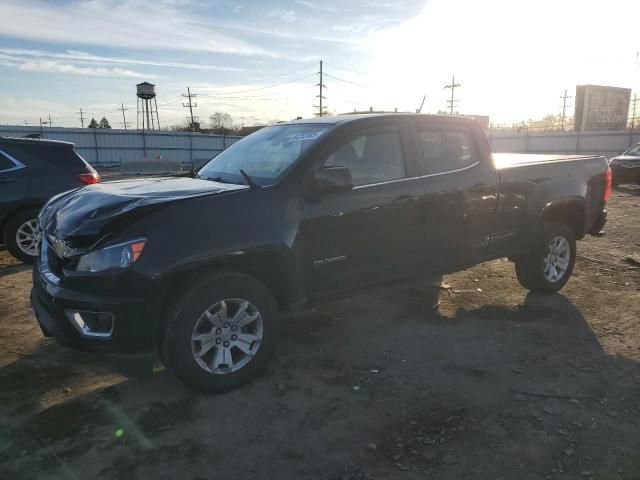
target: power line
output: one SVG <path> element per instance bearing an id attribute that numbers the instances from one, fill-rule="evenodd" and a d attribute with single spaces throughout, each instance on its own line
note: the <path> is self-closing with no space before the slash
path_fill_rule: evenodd
<path id="1" fill-rule="evenodd" d="M 196 98 L 197 94 L 192 94 L 190 93 L 190 89 L 191 88 L 187 87 L 187 94 L 182 96 L 188 99 L 188 103 L 182 103 L 183 107 L 189 107 L 191 121 L 190 126 L 190 131 L 195 131 L 195 127 L 193 111 L 193 107 L 197 107 L 197 103 L 192 103 L 192 98 Z"/>
<path id="2" fill-rule="evenodd" d="M 325 61 L 325 65 L 328 65 L 333 67 L 336 68 L 347 71 L 362 75 L 368 76 L 370 74 L 356 70 L 349 68 L 339 66 Z"/>
<path id="3" fill-rule="evenodd" d="M 444 88 L 447 89 L 447 88 L 451 89 L 451 99 L 446 101 L 449 105 L 450 109 L 450 114 L 452 114 L 452 116 L 454 112 L 454 108 L 456 105 L 457 99 L 454 98 L 454 93 L 456 88 L 463 86 L 460 84 L 455 82 L 455 78 L 453 75 L 452 78 L 451 84 L 445 85 Z"/>
<path id="4" fill-rule="evenodd" d="M 338 77 L 331 74 L 325 73 L 325 75 L 336 80 L 346 83 L 358 86 L 365 88 L 370 88 L 372 87 L 355 82 L 343 79 Z"/>
<path id="5" fill-rule="evenodd" d="M 215 98 L 213 97 L 224 96 L 262 90 L 284 85 L 291 83 L 311 77 L 317 74 L 313 73 L 294 79 L 288 80 L 283 82 L 265 86 L 250 89 L 242 90 L 238 91 L 226 92 L 215 94 L 208 95 L 208 97 Z"/>
<path id="6" fill-rule="evenodd" d="M 285 77 L 298 72 L 305 69 L 313 67 L 316 63 L 315 61 L 304 66 L 288 72 L 273 75 L 269 75 L 252 79 L 247 81 L 247 83 L 254 83 L 261 82 L 266 80 Z M 225 84 L 227 85 L 212 86 L 202 85 L 194 87 L 202 90 L 222 88 L 233 87 L 238 84 Z M 308 75 L 309 76 L 315 75 L 315 72 Z M 297 81 L 294 79 L 290 81 Z"/>

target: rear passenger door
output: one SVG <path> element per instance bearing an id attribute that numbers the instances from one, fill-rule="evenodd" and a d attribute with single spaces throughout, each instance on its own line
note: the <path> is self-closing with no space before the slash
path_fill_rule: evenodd
<path id="1" fill-rule="evenodd" d="M 417 125 L 417 135 L 426 174 L 422 177 L 425 191 L 424 203 L 427 259 L 427 269 L 432 270 L 452 270 L 459 266 L 477 263 L 484 258 L 490 237 L 497 199 L 497 181 L 495 171 L 488 157 L 471 130 L 463 125 L 445 123 L 439 119 L 420 119 Z"/>
<path id="2" fill-rule="evenodd" d="M 411 136 L 402 131 L 394 121 L 387 121 L 387 125 L 361 129 L 352 132 L 338 142 L 320 162 L 320 166 L 338 165 L 348 167 L 352 175 L 354 186 L 352 191 L 325 195 L 317 201 L 308 203 L 302 225 L 302 235 L 304 239 L 305 275 L 310 296 L 315 297 L 338 293 L 420 273 L 424 252 L 422 222 L 419 201 L 423 193 L 422 184 L 416 169 L 416 157 L 410 150 Z"/>

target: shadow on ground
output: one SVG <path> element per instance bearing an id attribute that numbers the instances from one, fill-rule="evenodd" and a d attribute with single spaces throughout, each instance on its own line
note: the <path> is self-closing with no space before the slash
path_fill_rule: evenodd
<path id="1" fill-rule="evenodd" d="M 640 372 L 636 361 L 607 355 L 578 308 L 562 295 L 540 296 L 529 294 L 515 305 L 456 307 L 448 314 L 445 304 L 452 293 L 433 286 L 421 288 L 407 285 L 380 290 L 286 318 L 279 351 L 265 376 L 240 389 L 223 395 L 205 396 L 190 393 L 165 371 L 158 371 L 151 382 L 128 381 L 109 372 L 92 358 L 44 341 L 35 351 L 0 369 L 0 478 L 165 478 L 169 479 L 244 478 L 325 478 L 356 479 L 379 478 L 474 478 L 637 478 L 640 448 L 638 444 Z M 50 393 L 69 384 L 70 394 L 58 398 Z"/>

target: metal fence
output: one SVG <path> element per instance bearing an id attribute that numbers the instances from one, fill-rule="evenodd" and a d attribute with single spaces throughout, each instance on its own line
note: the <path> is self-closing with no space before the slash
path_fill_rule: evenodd
<path id="1" fill-rule="evenodd" d="M 98 167 L 120 166 L 126 162 L 138 163 L 145 160 L 162 160 L 166 162 L 177 163 L 185 167 L 198 167 L 243 137 L 183 132 L 74 128 L 19 126 L 0 126 L 0 136 L 20 137 L 34 133 L 41 134 L 41 138 L 68 141 L 74 143 L 78 152 L 91 164 Z M 572 154 L 600 154 L 611 157 L 623 152 L 631 145 L 640 142 L 640 131 L 621 130 L 619 131 L 575 132 L 521 132 L 490 131 L 486 134 L 495 152 Z"/>
<path id="2" fill-rule="evenodd" d="M 66 141 L 74 143 L 79 154 L 92 165 L 99 167 L 120 166 L 128 161 L 137 162 L 145 160 L 162 160 L 187 166 L 199 167 L 242 137 L 183 132 L 104 129 L 15 126 L 0 126 L 0 136 L 22 137 L 29 134 L 40 134 L 41 138 Z"/>
<path id="3" fill-rule="evenodd" d="M 489 131 L 487 135 L 494 152 L 567 154 L 598 154 L 610 157 L 618 155 L 634 144 L 640 142 L 640 131 L 618 130 L 619 131 L 561 132 L 548 132 L 530 133 L 525 131 L 521 133 L 498 131 Z"/>

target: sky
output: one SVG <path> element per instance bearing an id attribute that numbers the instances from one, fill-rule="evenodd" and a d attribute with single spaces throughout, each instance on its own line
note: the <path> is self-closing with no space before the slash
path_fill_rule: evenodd
<path id="1" fill-rule="evenodd" d="M 39 124 L 39 119 L 51 117 L 53 126 L 80 126 L 79 109 L 98 119 L 106 115 L 114 128 L 122 128 L 122 104 L 130 126 L 136 127 L 135 84 L 146 80 L 155 84 L 161 126 L 184 124 L 189 109 L 182 107 L 187 87 L 196 94 L 194 114 L 205 124 L 213 112 L 228 112 L 239 126 L 313 116 L 318 100 L 318 60 L 323 59 L 325 105 L 331 114 L 370 109 L 415 111 L 426 94 L 423 112 L 433 113 L 446 109 L 450 91 L 444 88 L 455 74 L 457 111 L 463 114 L 489 115 L 493 123 L 511 123 L 560 112 L 564 90 L 574 97 L 576 84 L 599 84 L 630 88 L 640 93 L 640 38 L 638 31 L 640 1 L 624 0 L 398 0 L 251 1 L 209 0 L 124 0 L 56 1 L 0 0 L 0 124 Z"/>

